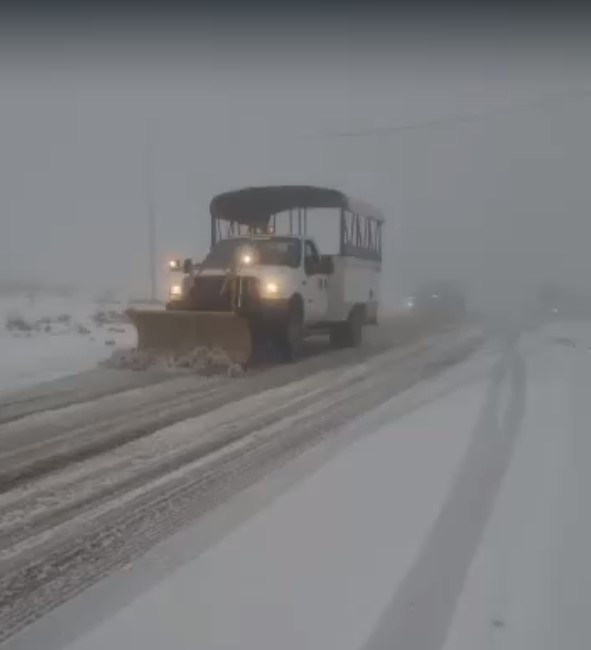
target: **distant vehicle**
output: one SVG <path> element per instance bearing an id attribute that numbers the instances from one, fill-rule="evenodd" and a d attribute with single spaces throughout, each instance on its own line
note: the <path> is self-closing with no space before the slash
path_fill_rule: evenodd
<path id="1" fill-rule="evenodd" d="M 539 290 L 537 297 L 537 315 L 542 318 L 555 318 L 580 319 L 586 320 L 591 318 L 591 301 L 588 297 L 572 291 L 568 291 L 551 285 L 546 285 Z"/>
<path id="2" fill-rule="evenodd" d="M 219 346 L 240 363 L 248 362 L 255 344 L 272 340 L 276 343 L 285 361 L 293 360 L 299 355 L 303 338 L 309 333 L 327 333 L 334 347 L 358 346 L 361 342 L 363 325 L 377 322 L 382 252 L 382 234 L 383 218 L 377 209 L 350 198 L 337 190 L 307 186 L 273 186 L 248 188 L 217 195 L 211 202 L 211 249 L 202 262 L 172 260 L 170 293 L 166 311 L 132 310 L 130 316 L 138 331 L 139 348 L 169 350 L 192 349 L 201 345 Z M 339 210 L 338 255 L 322 255 L 314 239 L 308 236 L 308 210 L 318 208 Z"/>
<path id="3" fill-rule="evenodd" d="M 406 299 L 406 308 L 415 313 L 430 317 L 450 318 L 459 317 L 465 314 L 466 310 L 466 302 L 464 294 L 461 290 L 455 283 L 448 281 L 435 281 L 420 285 L 415 293 Z"/>

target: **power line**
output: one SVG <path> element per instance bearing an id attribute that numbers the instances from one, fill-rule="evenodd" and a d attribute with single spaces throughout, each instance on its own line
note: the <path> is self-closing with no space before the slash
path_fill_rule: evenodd
<path id="1" fill-rule="evenodd" d="M 404 132 L 443 128 L 476 122 L 494 117 L 513 113 L 524 112 L 545 107 L 551 104 L 563 104 L 569 101 L 577 101 L 591 97 L 591 90 L 583 90 L 553 97 L 547 97 L 534 100 L 530 102 L 470 114 L 442 117 L 416 123 L 369 128 L 357 131 L 339 132 L 319 134 L 310 137 L 323 138 L 359 138 L 395 134 Z"/>

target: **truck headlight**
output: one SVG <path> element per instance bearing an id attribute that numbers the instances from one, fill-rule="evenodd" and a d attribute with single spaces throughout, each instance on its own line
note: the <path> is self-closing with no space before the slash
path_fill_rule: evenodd
<path id="1" fill-rule="evenodd" d="M 241 247 L 237 252 L 237 259 L 239 265 L 250 266 L 255 264 L 255 249 L 251 246 L 246 245 Z"/>
<path id="2" fill-rule="evenodd" d="M 270 295 L 275 295 L 279 292 L 279 287 L 277 283 L 275 282 L 267 282 L 264 286 L 264 290 L 265 294 Z"/>
<path id="3" fill-rule="evenodd" d="M 170 287 L 170 296 L 173 298 L 180 298 L 182 295 L 182 286 L 178 284 L 175 284 Z"/>

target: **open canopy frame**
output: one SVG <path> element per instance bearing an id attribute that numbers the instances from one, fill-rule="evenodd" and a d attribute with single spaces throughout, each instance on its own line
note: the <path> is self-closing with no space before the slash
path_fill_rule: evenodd
<path id="1" fill-rule="evenodd" d="M 338 190 L 308 186 L 282 186 L 254 187 L 223 193 L 213 198 L 210 204 L 211 224 L 211 239 L 212 247 L 218 240 L 249 234 L 259 234 L 275 230 L 277 214 L 287 214 L 290 235 L 307 236 L 307 209 L 338 209 L 340 213 L 340 254 L 380 261 L 382 256 L 381 237 L 384 218 L 380 211 L 369 204 L 352 199 Z"/>

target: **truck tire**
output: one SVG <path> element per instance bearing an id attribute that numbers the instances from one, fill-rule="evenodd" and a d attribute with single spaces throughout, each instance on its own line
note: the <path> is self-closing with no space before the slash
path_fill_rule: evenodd
<path id="1" fill-rule="evenodd" d="M 347 347 L 358 347 L 362 344 L 363 327 L 365 320 L 365 310 L 361 307 L 354 307 L 347 321 L 346 328 L 346 341 Z"/>
<path id="2" fill-rule="evenodd" d="M 344 338 L 344 324 L 340 323 L 332 325 L 329 331 L 329 337 L 330 343 L 332 348 L 339 349 L 345 347 Z"/>
<path id="3" fill-rule="evenodd" d="M 351 311 L 348 318 L 345 322 L 333 325 L 330 330 L 330 342 L 333 347 L 338 348 L 348 348 L 359 347 L 362 342 L 363 325 L 365 320 L 365 316 L 364 309 L 360 306 L 356 306 Z"/>
<path id="4" fill-rule="evenodd" d="M 294 299 L 290 304 L 286 318 L 279 335 L 279 349 L 282 360 L 286 362 L 295 362 L 301 355 L 304 336 L 304 316 L 301 301 Z"/>
<path id="5" fill-rule="evenodd" d="M 365 324 L 370 325 L 378 325 L 378 307 L 376 303 L 371 301 L 365 304 Z"/>

